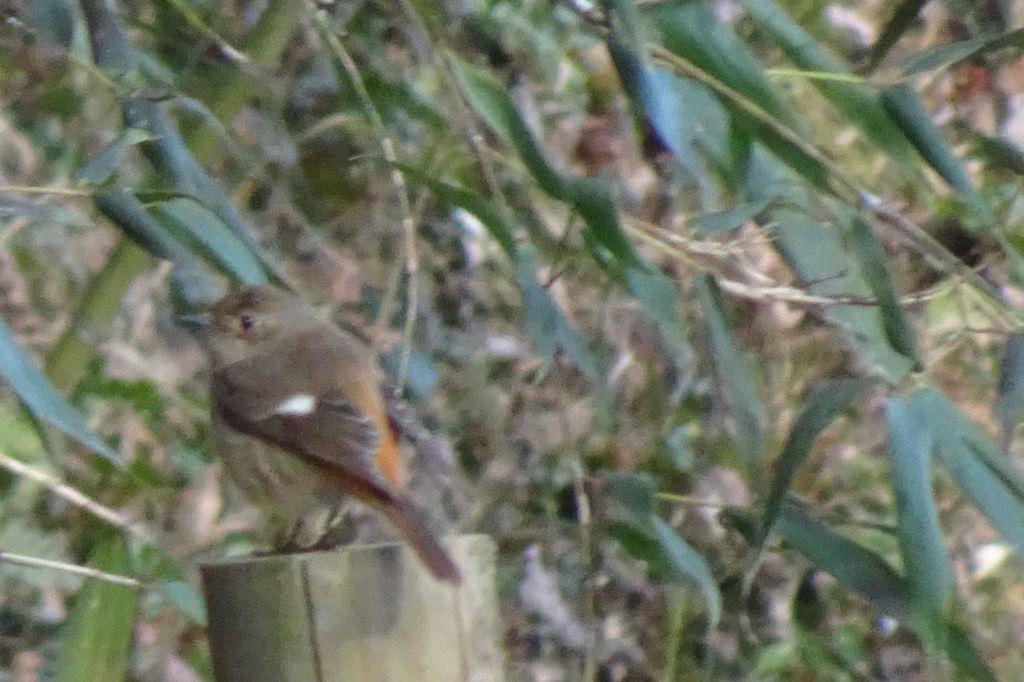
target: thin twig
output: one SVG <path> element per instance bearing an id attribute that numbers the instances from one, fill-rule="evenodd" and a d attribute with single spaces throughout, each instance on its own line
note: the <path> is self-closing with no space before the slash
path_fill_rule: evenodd
<path id="1" fill-rule="evenodd" d="M 17 475 L 23 476 L 40 484 L 56 496 L 75 506 L 82 508 L 98 518 L 103 520 L 133 536 L 146 541 L 151 540 L 151 535 L 140 525 L 132 522 L 122 514 L 92 499 L 71 486 L 63 482 L 51 475 L 28 465 L 0 452 L 0 466 Z"/>
<path id="2" fill-rule="evenodd" d="M 724 502 L 665 492 L 657 492 L 655 495 L 656 499 L 678 505 L 696 507 L 703 507 L 717 509 L 728 509 L 733 508 L 737 505 L 729 504 Z"/>
<path id="3" fill-rule="evenodd" d="M 418 278 L 419 263 L 416 245 L 416 228 L 404 174 L 396 167 L 397 157 L 393 140 L 388 134 L 382 118 L 369 94 L 357 65 L 338 37 L 327 25 L 323 11 L 315 10 L 315 19 L 322 35 L 347 73 L 371 123 L 378 133 L 384 156 L 390 167 L 390 175 L 398 196 L 404 240 L 405 269 L 408 277 L 406 314 L 403 330 L 403 347 L 397 380 L 399 393 L 404 387 L 411 356 L 415 326 L 417 319 L 419 291 Z"/>
<path id="4" fill-rule="evenodd" d="M 12 185 L 0 185 L 0 193 L 11 193 L 66 196 L 87 197 L 91 197 L 93 193 L 89 190 L 84 190 L 69 188 L 32 186 Z"/>
<path id="5" fill-rule="evenodd" d="M 873 296 L 850 294 L 821 295 L 808 293 L 798 288 L 774 283 L 761 273 L 759 278 L 760 284 L 750 284 L 731 279 L 714 267 L 710 261 L 699 257 L 710 255 L 710 251 L 698 248 L 696 253 L 687 250 L 700 242 L 677 239 L 674 244 L 667 243 L 658 236 L 627 224 L 626 231 L 671 256 L 679 259 L 698 270 L 713 275 L 723 291 L 737 297 L 760 302 L 781 302 L 808 307 L 848 305 L 871 307 L 879 304 Z M 901 298 L 900 303 L 905 306 L 917 305 L 944 296 L 955 287 L 958 280 L 945 285 Z"/>
<path id="6" fill-rule="evenodd" d="M 35 568 L 43 568 L 56 570 L 88 578 L 93 578 L 136 589 L 142 589 L 145 585 L 135 578 L 106 572 L 94 568 L 34 557 L 0 551 L 0 563 L 4 563 Z"/>

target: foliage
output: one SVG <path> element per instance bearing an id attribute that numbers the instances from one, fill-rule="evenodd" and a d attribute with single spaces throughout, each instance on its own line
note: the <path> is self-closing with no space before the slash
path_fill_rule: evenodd
<path id="1" fill-rule="evenodd" d="M 230 281 L 273 282 L 322 305 L 340 321 L 366 329 L 419 412 L 454 447 L 465 482 L 458 530 L 487 532 L 498 541 L 507 651 L 513 679 L 864 678 L 878 675 L 1013 678 L 1024 672 L 1016 637 L 1024 534 L 1024 477 L 1009 454 L 1020 448 L 1024 261 L 1016 100 L 1021 36 L 999 3 L 850 3 L 846 10 L 801 1 L 678 2 L 495 0 L 302 3 L 37 0 L 4 18 L 0 160 L 0 373 L 9 389 L 0 405 L 0 455 L 5 461 L 2 550 L 134 576 L 142 589 L 4 566 L 2 669 L 57 678 L 210 676 L 196 566 L 258 545 L 251 518 L 222 486 L 207 435 L 202 351 L 173 319 L 217 299 Z M 527 563 L 554 576 L 556 620 L 518 597 Z"/>

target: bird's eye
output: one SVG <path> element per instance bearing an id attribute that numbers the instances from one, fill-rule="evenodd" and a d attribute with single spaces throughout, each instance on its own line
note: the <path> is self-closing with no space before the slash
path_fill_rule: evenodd
<path id="1" fill-rule="evenodd" d="M 253 328 L 254 324 L 252 317 L 249 315 L 240 315 L 239 321 L 241 326 L 244 331 L 249 331 Z"/>

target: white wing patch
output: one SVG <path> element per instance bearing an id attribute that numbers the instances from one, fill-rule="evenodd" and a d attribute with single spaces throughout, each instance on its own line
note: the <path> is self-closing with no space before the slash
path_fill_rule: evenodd
<path id="1" fill-rule="evenodd" d="M 312 413 L 316 409 L 318 401 L 315 396 L 307 394 L 297 394 L 288 398 L 282 402 L 275 408 L 274 413 L 281 415 L 307 415 Z"/>

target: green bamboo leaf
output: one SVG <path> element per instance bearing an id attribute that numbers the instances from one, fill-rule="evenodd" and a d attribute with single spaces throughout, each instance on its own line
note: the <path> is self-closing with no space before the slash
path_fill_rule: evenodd
<path id="1" fill-rule="evenodd" d="M 699 235 L 706 236 L 719 234 L 737 229 L 748 222 L 771 205 L 775 201 L 776 195 L 756 200 L 739 204 L 724 210 L 705 214 L 696 220 Z"/>
<path id="2" fill-rule="evenodd" d="M 759 553 L 773 530 L 781 513 L 790 487 L 798 469 L 808 454 L 818 437 L 873 381 L 869 379 L 842 379 L 833 382 L 829 382 L 814 392 L 805 402 L 805 407 L 791 428 L 774 467 L 775 471 L 760 524 L 760 531 L 754 547 L 755 553 Z"/>
<path id="3" fill-rule="evenodd" d="M 654 513 L 657 500 L 654 478 L 650 474 L 643 472 L 606 471 L 601 474 L 601 486 L 608 494 L 608 518 L 645 529 L 649 528 L 651 517 Z"/>
<path id="4" fill-rule="evenodd" d="M 124 115 L 128 125 L 149 132 L 151 140 L 142 143 L 142 149 L 158 172 L 170 182 L 175 190 L 195 199 L 215 214 L 247 247 L 258 259 L 269 277 L 279 284 L 286 284 L 284 277 L 279 273 L 273 258 L 262 249 L 253 237 L 248 226 L 222 188 L 200 165 L 188 150 L 177 128 L 159 103 L 145 97 L 135 97 L 124 104 Z"/>
<path id="5" fill-rule="evenodd" d="M 848 121 L 859 128 L 867 138 L 897 162 L 910 166 L 913 162 L 912 150 L 907 138 L 886 112 L 875 95 L 868 87 L 854 83 L 812 78 L 811 83 L 841 112 L 845 115 Z M 850 75 L 844 65 L 820 46 L 810 35 L 797 25 L 770 0 L 739 0 L 757 24 L 785 53 L 788 58 L 799 68 L 808 71 Z"/>
<path id="6" fill-rule="evenodd" d="M 258 284 L 268 282 L 265 273 L 258 259 L 249 249 L 218 217 L 194 200 L 188 199 L 175 199 L 157 206 L 152 211 L 179 241 L 187 245 L 225 273 L 244 283 Z"/>
<path id="7" fill-rule="evenodd" d="M 985 161 L 989 168 L 1008 170 L 1019 175 L 1024 175 L 1024 150 L 1011 141 L 1001 138 L 988 136 L 974 131 L 972 135 L 972 154 Z"/>
<path id="8" fill-rule="evenodd" d="M 566 180 L 549 164 L 510 98 L 488 75 L 453 56 L 454 70 L 471 105 L 503 142 L 515 149 L 539 187 L 555 199 L 571 204 L 583 219 L 593 240 L 602 246 L 622 265 L 632 265 L 639 260 L 618 224 L 615 208 L 604 185 L 598 179 L 588 178 Z"/>
<path id="9" fill-rule="evenodd" d="M 697 152 L 697 144 L 701 142 L 702 122 L 689 105 L 688 94 L 701 91 L 700 86 L 683 80 L 668 72 L 652 69 L 640 61 L 635 54 L 616 41 L 609 40 L 608 46 L 620 79 L 632 99 L 659 139 L 672 154 L 677 163 L 695 180 L 699 189 L 702 206 L 713 206 L 717 204 L 718 192 Z M 709 128 L 723 132 L 722 144 L 710 141 L 711 147 L 724 148 L 725 109 L 718 105 L 718 119 L 710 122 Z"/>
<path id="10" fill-rule="evenodd" d="M 764 409 L 757 393 L 747 360 L 736 346 L 721 309 L 714 283 L 710 277 L 704 276 L 695 280 L 696 294 L 705 318 L 716 368 L 728 392 L 731 405 L 738 427 L 746 465 L 752 470 L 755 465 L 759 465 L 763 456 L 763 440 L 762 425 Z"/>
<path id="11" fill-rule="evenodd" d="M 75 172 L 73 178 L 76 182 L 80 182 L 91 185 L 100 185 L 106 182 L 119 167 L 125 155 L 131 147 L 151 139 L 151 135 L 146 131 L 133 128 L 125 128 L 118 137 L 106 145 Z"/>
<path id="12" fill-rule="evenodd" d="M 913 333 L 905 318 L 898 294 L 887 269 L 885 255 L 881 245 L 867 223 L 855 216 L 850 221 L 854 252 L 858 258 L 864 278 L 878 302 L 881 323 L 886 336 L 895 351 L 914 361 L 916 367 L 921 367 L 921 361 Z"/>
<path id="13" fill-rule="evenodd" d="M 994 408 L 1003 428 L 1003 443 L 1008 442 L 1012 435 L 1024 412 L 1024 334 L 1013 334 L 1008 338 L 1004 347 L 999 369 L 999 377 L 997 389 L 998 397 Z"/>
<path id="14" fill-rule="evenodd" d="M 944 648 L 948 656 L 960 672 L 964 679 L 976 680 L 980 682 L 997 682 L 998 679 L 993 671 L 988 666 L 983 656 L 974 645 L 969 636 L 962 626 L 957 623 L 947 623 Z"/>
<path id="15" fill-rule="evenodd" d="M 545 192 L 553 197 L 564 201 L 569 193 L 564 179 L 549 163 L 504 88 L 494 81 L 490 75 L 462 60 L 453 54 L 448 55 L 457 79 L 471 106 L 483 119 L 495 134 L 507 145 L 516 150 L 531 176 Z"/>
<path id="16" fill-rule="evenodd" d="M 721 613 L 721 595 L 716 581 L 703 557 L 680 537 L 671 526 L 655 515 L 651 519 L 656 537 L 667 562 L 673 569 L 677 580 L 686 579 L 694 581 L 703 596 L 708 612 L 708 629 L 713 630 L 718 624 Z"/>
<path id="17" fill-rule="evenodd" d="M 800 133 L 800 126 L 790 107 L 785 106 L 773 89 L 767 76 L 758 61 L 739 39 L 716 17 L 712 8 L 704 2 L 658 3 L 646 15 L 652 24 L 658 28 L 665 48 L 686 60 L 727 86 L 777 120 L 782 126 Z M 725 101 L 738 125 L 763 143 L 775 155 L 812 185 L 823 190 L 828 190 L 828 173 L 821 164 L 772 128 L 756 120 L 729 101 Z"/>
<path id="18" fill-rule="evenodd" d="M 662 70 L 651 69 L 644 56 L 644 49 L 632 3 L 625 0 L 610 0 L 607 4 L 614 7 L 614 13 L 620 20 L 613 23 L 613 29 L 607 40 L 608 48 L 623 86 L 662 143 L 670 150 L 676 160 L 697 182 L 700 189 L 702 202 L 706 207 L 717 204 L 717 188 L 710 179 L 695 149 L 696 142 L 710 130 L 721 130 L 721 142 L 711 141 L 711 147 L 725 147 L 725 110 L 718 105 L 715 119 L 705 122 L 695 116 L 697 112 L 689 105 L 691 96 L 699 87 Z"/>
<path id="19" fill-rule="evenodd" d="M 647 314 L 651 316 L 658 328 L 666 345 L 681 359 L 686 358 L 689 353 L 689 345 L 685 337 L 685 329 L 678 310 L 679 291 L 675 285 L 663 274 L 642 263 L 627 266 L 623 274 L 627 288 L 632 295 L 643 307 Z"/>
<path id="20" fill-rule="evenodd" d="M 60 682 L 122 682 L 128 674 L 133 634 L 133 623 L 138 596 L 138 590 L 90 577 L 76 596 L 64 633 L 60 662 L 56 679 Z M 93 568 L 116 574 L 125 574 L 130 567 L 121 538 L 108 538 L 95 546 L 89 563 Z"/>
<path id="21" fill-rule="evenodd" d="M 901 0 L 890 17 L 885 23 L 869 53 L 867 70 L 872 72 L 886 56 L 889 50 L 915 21 L 920 11 L 929 0 Z"/>
<path id="22" fill-rule="evenodd" d="M 413 167 L 399 163 L 394 166 L 401 171 L 410 182 L 427 187 L 436 198 L 445 204 L 461 208 L 476 217 L 509 258 L 514 261 L 518 252 L 512 229 L 507 225 L 496 207 L 481 195 L 459 186 L 433 178 Z"/>
<path id="23" fill-rule="evenodd" d="M 173 262 L 172 279 L 185 301 L 195 307 L 215 302 L 221 296 L 221 288 L 197 258 L 145 209 L 138 199 L 120 190 L 110 190 L 94 195 L 94 202 L 98 209 L 127 236 L 157 257 Z"/>
<path id="24" fill-rule="evenodd" d="M 833 531 L 820 522 L 812 518 L 800 507 L 790 504 L 784 508 L 778 522 L 778 529 L 786 541 L 815 565 L 864 598 L 881 612 L 899 619 L 905 619 L 912 614 L 903 581 L 887 562 L 875 553 Z"/>
<path id="25" fill-rule="evenodd" d="M 586 225 L 589 236 L 612 255 L 619 267 L 626 268 L 640 265 L 641 261 L 622 230 L 606 184 L 597 178 L 579 178 L 565 184 L 567 191 L 563 197 L 555 197 L 571 203 Z"/>
<path id="26" fill-rule="evenodd" d="M 597 363 L 585 347 L 583 339 L 578 330 L 571 325 L 549 295 L 547 291 L 538 281 L 531 251 L 526 245 L 519 249 L 515 260 L 516 276 L 523 298 L 523 312 L 528 330 L 537 345 L 538 353 L 542 358 L 548 359 L 553 358 L 557 348 L 561 347 L 575 362 L 580 369 L 594 382 L 599 382 L 602 375 Z"/>
<path id="27" fill-rule="evenodd" d="M 811 283 L 807 287 L 813 293 L 821 295 L 848 295 L 869 296 L 872 292 L 857 267 L 847 256 L 832 227 L 809 218 L 802 212 L 787 208 L 774 210 L 770 215 L 776 227 L 777 247 L 802 281 Z M 841 330 L 846 341 L 859 357 L 890 383 L 895 384 L 902 380 L 914 365 L 913 361 L 894 350 L 885 331 L 878 309 L 866 306 L 836 305 L 824 309 L 824 317 Z"/>
<path id="28" fill-rule="evenodd" d="M 915 615 L 916 629 L 928 648 L 933 649 L 942 642 L 945 634 L 944 615 L 953 593 L 952 572 L 934 504 L 930 470 L 933 439 L 928 423 L 905 403 L 897 398 L 891 398 L 886 402 L 885 413 L 891 449 L 893 486 L 896 500 L 899 534 L 907 590 Z"/>
<path id="29" fill-rule="evenodd" d="M 1024 557 L 1024 480 L 1003 452 L 968 418 L 938 391 L 928 388 L 913 395 L 908 403 L 927 424 L 938 447 L 937 454 L 960 488 L 987 518 L 1004 539 L 1020 556 Z"/>
<path id="30" fill-rule="evenodd" d="M 797 126 L 797 119 L 773 89 L 756 57 L 734 33 L 720 21 L 711 7 L 703 3 L 682 3 L 673 5 L 662 4 L 654 5 L 645 15 L 660 32 L 665 47 L 702 69 L 755 103 L 766 112 L 791 127 Z"/>
<path id="31" fill-rule="evenodd" d="M 120 457 L 92 432 L 75 409 L 62 398 L 15 341 L 13 333 L 4 320 L 0 317 L 0 374 L 35 418 L 53 425 L 70 437 L 117 466 L 123 466 Z"/>
<path id="32" fill-rule="evenodd" d="M 887 88 L 881 95 L 882 104 L 910 140 L 920 154 L 950 186 L 971 201 L 980 201 L 972 182 L 960 162 L 946 143 L 916 92 L 908 85 L 904 83 Z"/>
<path id="33" fill-rule="evenodd" d="M 901 69 L 905 76 L 909 76 L 937 69 L 943 69 L 986 52 L 1013 46 L 1019 48 L 1024 44 L 1024 29 L 1016 29 L 1002 33 L 990 33 L 973 38 L 924 50 L 907 59 Z"/>

